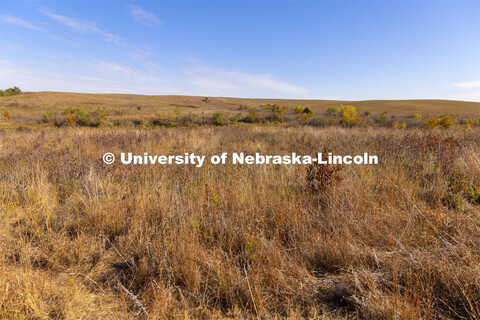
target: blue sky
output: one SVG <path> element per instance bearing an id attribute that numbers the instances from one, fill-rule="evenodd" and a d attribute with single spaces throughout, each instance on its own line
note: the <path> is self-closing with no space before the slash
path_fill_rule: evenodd
<path id="1" fill-rule="evenodd" d="M 112 1 L 10 1 L 0 0 L 0 87 L 20 86 L 24 91 L 62 91 L 104 93 L 180 94 L 209 96 L 340 99 L 349 100 L 435 98 L 480 101 L 480 1 L 390 1 Z"/>

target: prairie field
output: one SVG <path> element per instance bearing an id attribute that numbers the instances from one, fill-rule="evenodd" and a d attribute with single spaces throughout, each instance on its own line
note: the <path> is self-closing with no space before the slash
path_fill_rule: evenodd
<path id="1" fill-rule="evenodd" d="M 372 102 L 236 101 L 220 98 L 172 98 L 171 106 L 154 105 L 149 97 L 122 96 L 92 95 L 71 95 L 72 101 L 43 93 L 29 93 L 1 99 L 0 144 L 0 319 L 464 319 L 480 319 L 480 132 L 478 103 L 454 102 L 449 110 L 448 101 Z M 207 161 L 201 168 L 192 165 L 123 165 L 118 159 L 120 153 L 167 155 L 190 153 L 209 156 L 225 152 L 314 155 L 327 151 L 337 154 L 370 154 L 379 156 L 379 165 L 214 165 Z M 251 109 L 258 113 L 259 121 L 232 121 L 233 114 L 244 113 L 235 120 L 251 115 Z M 89 122 L 96 116 L 95 100 L 106 110 L 98 123 Z M 280 118 L 273 108 L 261 108 L 261 104 L 278 104 L 286 107 Z M 107 165 L 101 159 L 106 151 L 117 155 L 117 162 Z M 350 109 L 327 109 L 349 103 L 359 109 L 348 119 Z M 68 111 L 81 105 L 89 112 L 88 122 L 80 111 Z M 311 109 L 311 113 L 293 111 L 298 104 Z M 202 122 L 189 113 L 188 106 L 206 120 Z M 372 120 L 386 112 L 382 121 Z"/>
<path id="2" fill-rule="evenodd" d="M 294 126 L 303 125 L 323 127 L 339 123 L 328 111 L 343 105 L 353 105 L 356 109 L 356 126 L 369 126 L 394 127 L 395 123 L 405 123 L 407 127 L 423 127 L 427 120 L 446 115 L 455 117 L 459 123 L 474 120 L 473 126 L 479 126 L 480 102 L 441 100 L 378 100 L 356 101 L 310 100 L 254 99 L 186 96 L 153 96 L 122 94 L 94 94 L 51 92 L 27 92 L 20 95 L 0 97 L 0 128 L 13 129 L 17 128 L 60 127 L 72 125 L 66 118 L 71 115 L 76 125 L 99 127 L 186 127 L 210 125 L 214 124 L 213 117 L 214 113 L 220 113 L 224 124 L 249 123 L 282 123 Z M 312 112 L 307 114 L 301 110 L 307 108 Z M 300 110 L 295 108 L 300 105 Z"/>

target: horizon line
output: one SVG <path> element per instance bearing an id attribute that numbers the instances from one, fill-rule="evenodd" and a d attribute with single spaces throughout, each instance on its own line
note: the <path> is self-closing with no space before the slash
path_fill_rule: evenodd
<path id="1" fill-rule="evenodd" d="M 380 101 L 420 101 L 418 100 L 427 101 L 433 101 L 437 100 L 444 101 L 452 101 L 474 103 L 480 103 L 480 101 L 468 100 L 447 99 L 439 98 L 403 98 L 381 99 L 370 98 L 368 99 L 360 99 L 356 100 L 348 99 L 339 99 L 317 98 L 269 98 L 249 97 L 227 96 L 196 95 L 182 94 L 150 94 L 132 93 L 96 92 L 97 93 L 91 92 L 65 91 L 22 91 L 22 93 L 50 93 L 81 94 L 104 95 L 130 95 L 145 96 L 156 97 L 167 96 L 190 97 L 218 98 L 239 99 L 262 100 L 289 100 L 296 101 L 294 100 L 317 101 L 327 101 L 350 102 Z"/>

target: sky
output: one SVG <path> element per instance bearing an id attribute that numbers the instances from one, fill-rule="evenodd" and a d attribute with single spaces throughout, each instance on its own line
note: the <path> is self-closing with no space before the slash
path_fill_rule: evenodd
<path id="1" fill-rule="evenodd" d="M 60 1 L 42 1 L 0 0 L 0 88 L 18 86 L 24 91 L 56 91 L 102 93 L 124 93 L 273 98 L 360 100 L 377 99 L 446 99 L 480 101 L 480 0 L 458 0 L 298 1 L 117 1 L 113 0 L 95 1 L 66 0 Z"/>

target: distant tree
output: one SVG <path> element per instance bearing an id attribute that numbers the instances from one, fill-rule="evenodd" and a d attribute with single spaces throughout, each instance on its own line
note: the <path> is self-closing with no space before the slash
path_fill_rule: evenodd
<path id="1" fill-rule="evenodd" d="M 13 88 L 9 88 L 4 90 L 0 90 L 0 96 L 9 96 L 21 94 L 22 92 L 19 87 L 15 86 Z"/>
<path id="2" fill-rule="evenodd" d="M 22 92 L 19 87 L 15 86 L 13 88 L 13 92 L 15 95 L 19 94 L 23 93 Z"/>
<path id="3" fill-rule="evenodd" d="M 313 114 L 313 112 L 310 108 L 306 107 L 302 112 L 305 114 L 311 114 L 309 115 Z"/>

